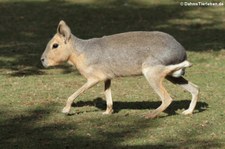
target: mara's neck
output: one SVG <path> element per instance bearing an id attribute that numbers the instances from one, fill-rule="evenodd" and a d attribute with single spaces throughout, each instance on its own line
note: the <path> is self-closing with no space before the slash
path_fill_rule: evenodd
<path id="1" fill-rule="evenodd" d="M 72 34 L 71 37 L 71 46 L 72 50 L 78 54 L 83 52 L 84 46 L 85 45 L 84 40 L 81 39 L 77 37 Z"/>
<path id="2" fill-rule="evenodd" d="M 83 54 L 85 47 L 85 41 L 77 37 L 72 34 L 71 37 L 71 44 L 70 42 L 71 49 L 71 53 L 68 59 L 68 63 L 76 66 L 78 62 L 76 61 L 78 61 L 78 57 Z"/>

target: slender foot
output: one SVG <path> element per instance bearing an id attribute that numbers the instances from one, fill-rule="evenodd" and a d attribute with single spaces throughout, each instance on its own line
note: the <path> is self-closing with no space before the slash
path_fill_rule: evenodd
<path id="1" fill-rule="evenodd" d="M 153 119 L 157 117 L 157 116 L 158 115 L 149 114 L 145 115 L 145 118 L 148 119 Z"/>
<path id="2" fill-rule="evenodd" d="M 106 111 L 101 114 L 105 115 L 109 115 L 113 113 L 113 109 L 107 109 Z"/>
<path id="3" fill-rule="evenodd" d="M 188 110 L 183 111 L 182 114 L 184 115 L 188 115 L 193 114 L 193 111 L 188 109 Z"/>
<path id="4" fill-rule="evenodd" d="M 145 115 L 146 120 L 147 119 L 153 119 L 157 117 L 159 115 L 154 112 L 151 113 Z"/>
<path id="5" fill-rule="evenodd" d="M 69 114 L 70 110 L 70 107 L 64 107 L 62 111 L 62 113 L 67 114 Z"/>
<path id="6" fill-rule="evenodd" d="M 184 67 L 191 67 L 192 65 L 193 64 L 188 61 L 184 61 L 184 63 L 183 61 Z"/>

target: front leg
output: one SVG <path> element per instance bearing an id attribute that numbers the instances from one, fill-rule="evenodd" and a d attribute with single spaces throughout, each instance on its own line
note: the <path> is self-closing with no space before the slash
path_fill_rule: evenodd
<path id="1" fill-rule="evenodd" d="M 104 91 L 106 99 L 106 103 L 107 107 L 105 112 L 102 113 L 104 114 L 112 114 L 113 112 L 113 104 L 111 92 L 111 86 L 110 88 L 111 84 L 111 80 L 106 80 L 105 83 L 105 93 Z"/>
<path id="2" fill-rule="evenodd" d="M 88 79 L 86 83 L 74 93 L 69 97 L 66 103 L 66 106 L 63 108 L 62 113 L 67 114 L 68 114 L 71 108 L 71 106 L 74 100 L 82 93 L 93 86 L 99 82 L 99 80 L 95 79 Z"/>

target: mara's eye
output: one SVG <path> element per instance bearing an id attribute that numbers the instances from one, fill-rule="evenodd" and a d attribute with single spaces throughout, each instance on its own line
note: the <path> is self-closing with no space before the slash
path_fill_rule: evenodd
<path id="1" fill-rule="evenodd" d="M 59 44 L 55 43 L 56 44 L 53 44 L 52 48 L 54 49 L 58 48 Z"/>

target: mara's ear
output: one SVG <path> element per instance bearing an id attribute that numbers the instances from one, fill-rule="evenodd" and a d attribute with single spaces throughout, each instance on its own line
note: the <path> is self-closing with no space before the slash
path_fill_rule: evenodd
<path id="1" fill-rule="evenodd" d="M 66 44 L 70 39 L 71 37 L 71 31 L 69 27 L 67 25 L 63 20 L 61 20 L 58 25 L 57 32 L 59 34 L 64 37 L 65 41 Z"/>

